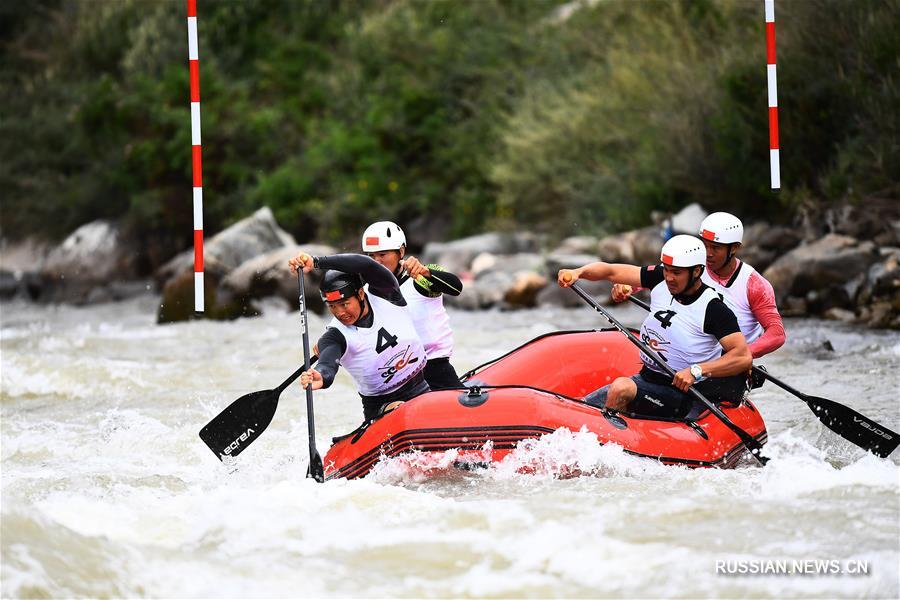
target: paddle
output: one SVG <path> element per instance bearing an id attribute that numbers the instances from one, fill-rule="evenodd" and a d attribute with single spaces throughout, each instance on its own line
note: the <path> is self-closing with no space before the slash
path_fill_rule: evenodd
<path id="1" fill-rule="evenodd" d="M 322 460 L 316 448 L 313 403 L 312 383 L 306 385 L 306 401 L 308 421 L 309 451 L 310 461 L 306 477 L 312 477 L 318 482 L 324 482 L 324 470 Z M 298 269 L 299 303 L 301 315 L 301 323 L 304 359 L 304 370 L 309 370 L 312 363 L 310 356 L 308 330 L 307 310 L 305 300 L 305 285 L 302 269 Z"/>
<path id="2" fill-rule="evenodd" d="M 674 378 L 676 372 L 655 351 L 641 341 L 584 291 L 576 281 L 571 287 L 582 299 L 600 313 L 614 326 L 658 365 L 661 369 Z M 692 396 L 701 402 L 721 421 L 738 436 L 753 456 L 761 465 L 765 465 L 769 459 L 761 455 L 762 446 L 759 442 L 737 426 L 714 404 L 695 388 L 691 386 L 688 391 Z"/>
<path id="3" fill-rule="evenodd" d="M 820 421 L 831 430 L 856 445 L 882 458 L 889 456 L 900 444 L 900 435 L 846 406 L 825 398 L 807 395 L 793 388 L 757 366 L 753 366 L 754 373 L 767 379 L 776 385 L 804 401 Z M 637 305 L 649 311 L 650 305 L 630 295 L 628 299 Z"/>
<path id="4" fill-rule="evenodd" d="M 304 366 L 293 373 L 275 389 L 258 391 L 242 396 L 233 402 L 205 426 L 201 430 L 199 436 L 220 460 L 225 456 L 237 456 L 262 433 L 270 423 L 276 410 L 280 394 L 302 374 Z M 313 363 L 319 357 L 313 357 Z"/>

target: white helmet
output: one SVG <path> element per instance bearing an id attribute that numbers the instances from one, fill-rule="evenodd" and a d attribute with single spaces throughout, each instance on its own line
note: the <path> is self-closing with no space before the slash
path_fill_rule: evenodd
<path id="1" fill-rule="evenodd" d="M 661 260 L 663 264 L 676 267 L 706 266 L 706 250 L 701 240 L 691 235 L 676 235 L 670 239 L 663 245 L 661 253 Z"/>
<path id="2" fill-rule="evenodd" d="M 405 235 L 401 228 L 395 223 L 388 221 L 382 221 L 371 224 L 364 232 L 362 238 L 362 248 L 364 252 L 377 252 L 391 250 L 397 250 L 406 245 L 406 240 Z"/>
<path id="3" fill-rule="evenodd" d="M 700 226 L 700 236 L 706 240 L 723 244 L 742 243 L 743 230 L 743 226 L 740 220 L 735 216 L 729 213 L 723 212 L 716 212 L 707 216 L 702 222 Z"/>

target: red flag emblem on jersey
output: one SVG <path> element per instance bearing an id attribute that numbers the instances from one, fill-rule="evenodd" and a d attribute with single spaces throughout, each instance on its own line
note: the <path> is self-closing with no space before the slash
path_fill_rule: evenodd
<path id="1" fill-rule="evenodd" d="M 340 300 L 342 296 L 339 290 L 331 291 L 325 293 L 325 301 L 333 301 Z"/>
<path id="2" fill-rule="evenodd" d="M 367 246 L 372 246 L 372 245 L 376 246 L 379 245 L 379 237 L 367 237 L 365 242 Z"/>
<path id="3" fill-rule="evenodd" d="M 661 256 L 663 264 L 672 266 L 673 262 L 673 257 L 668 255 L 662 254 L 662 256 Z"/>
<path id="4" fill-rule="evenodd" d="M 713 241 L 717 238 L 715 233 L 708 230 L 704 229 L 701 233 L 702 238 L 708 240 Z"/>

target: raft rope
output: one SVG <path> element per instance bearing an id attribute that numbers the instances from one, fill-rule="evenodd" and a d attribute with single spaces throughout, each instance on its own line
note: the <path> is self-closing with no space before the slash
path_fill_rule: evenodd
<path id="1" fill-rule="evenodd" d="M 770 177 L 772 190 L 780 189 L 781 185 L 780 178 L 780 162 L 779 151 L 777 87 L 776 66 L 776 49 L 774 0 L 764 0 L 765 13 L 767 71 L 769 130 L 770 152 Z"/>
<path id="2" fill-rule="evenodd" d="M 193 201 L 194 241 L 194 291 L 195 311 L 204 312 L 204 266 L 203 235 L 202 178 L 200 108 L 199 72 L 196 0 L 187 0 L 188 51 L 189 55 L 191 129 L 192 143 Z"/>

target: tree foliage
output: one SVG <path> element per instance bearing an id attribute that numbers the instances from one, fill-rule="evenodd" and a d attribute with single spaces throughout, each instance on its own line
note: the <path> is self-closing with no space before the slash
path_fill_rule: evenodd
<path id="1" fill-rule="evenodd" d="M 303 241 L 352 239 L 370 219 L 392 218 L 406 222 L 423 215 L 446 224 L 451 235 L 516 225 L 562 234 L 609 231 L 645 223 L 651 209 L 674 210 L 691 200 L 750 216 L 782 218 L 801 203 L 893 198 L 898 196 L 898 0 L 810 0 L 778 3 L 779 91 L 784 192 L 778 197 L 768 189 L 768 136 L 762 3 L 708 0 L 580 1 L 321 0 L 199 1 L 205 228 L 214 232 L 265 204 L 272 208 L 281 224 Z M 0 7 L 0 90 L 5 110 L 0 120 L 0 216 L 4 236 L 61 236 L 83 223 L 100 217 L 121 219 L 162 258 L 190 245 L 192 212 L 186 27 L 183 3 L 128 0 L 34 0 Z"/>

